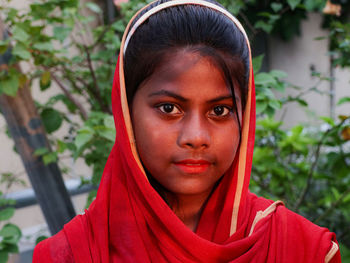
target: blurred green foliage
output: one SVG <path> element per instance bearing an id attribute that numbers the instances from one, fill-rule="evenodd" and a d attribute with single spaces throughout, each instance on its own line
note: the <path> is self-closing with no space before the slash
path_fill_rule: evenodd
<path id="1" fill-rule="evenodd" d="M 337 233 L 337 237 L 344 249 L 343 262 L 349 262 L 350 258 L 347 251 L 350 244 L 350 229 L 349 225 L 350 219 L 350 115 L 341 115 L 335 120 L 324 116 L 319 117 L 322 122 L 321 126 L 313 126 L 305 127 L 297 125 L 288 129 L 283 128 L 283 121 L 277 121 L 275 115 L 276 109 L 271 107 L 266 111 L 262 111 L 257 119 L 255 148 L 250 189 L 257 194 L 271 199 L 284 201 L 285 205 L 292 210 L 301 214 L 315 223 L 327 227 Z M 294 97 L 281 98 L 279 101 L 283 106 L 293 101 L 299 102 L 301 108 L 308 105 L 299 94 Z M 349 103 L 349 97 L 344 97 L 337 104 Z M 271 95 L 265 98 L 264 103 L 269 106 L 270 99 L 275 100 Z M 262 84 L 256 83 L 258 95 Z M 280 91 L 271 84 L 271 90 Z M 311 91 L 316 92 L 318 87 L 312 87 Z"/>
<path id="2" fill-rule="evenodd" d="M 24 185 L 24 181 L 18 178 L 18 176 L 11 174 L 13 173 L 0 173 L 0 183 L 4 192 L 0 191 L 0 263 L 7 263 L 10 254 L 19 252 L 18 244 L 20 239 L 22 235 L 21 231 L 18 226 L 9 222 L 15 213 L 15 209 L 13 206 L 15 205 L 15 201 L 7 198 L 6 196 L 7 192 L 11 187 L 12 185 L 19 184 Z"/>
<path id="3" fill-rule="evenodd" d="M 82 184 L 98 185 L 108 156 L 116 136 L 111 111 L 111 91 L 115 66 L 123 32 L 127 22 L 135 12 L 150 1 L 132 0 L 118 7 L 116 19 L 107 23 L 103 13 L 103 2 L 95 3 L 86 3 L 76 0 L 38 0 L 30 4 L 28 9 L 20 10 L 12 8 L 6 4 L 0 8 L 10 32 L 10 39 L 0 41 L 0 55 L 11 52 L 12 56 L 7 69 L 0 71 L 0 94 L 14 96 L 24 83 L 39 83 L 40 89 L 43 93 L 55 86 L 59 88 L 59 93 L 52 96 L 43 103 L 37 102 L 37 107 L 51 142 L 52 151 L 44 148 L 37 150 L 35 154 L 43 157 L 44 163 L 59 162 L 64 154 L 76 159 L 83 158 L 86 164 L 92 168 L 92 175 L 88 177 L 81 177 Z M 298 87 L 286 81 L 287 73 L 277 70 L 266 72 L 260 70 L 263 59 L 263 55 L 254 58 L 254 66 L 256 90 L 257 116 L 256 143 L 251 183 L 251 191 L 269 198 L 283 200 L 289 208 L 302 214 L 312 221 L 329 228 L 337 233 L 338 239 L 342 244 L 343 261 L 350 260 L 350 183 L 350 121 L 347 113 L 334 120 L 327 117 L 319 117 L 323 124 L 319 126 L 305 127 L 298 125 L 287 129 L 283 127 L 284 120 L 277 121 L 276 112 L 283 110 L 286 104 L 293 102 L 304 108 L 308 106 L 303 97 L 307 92 L 318 92 L 318 85 L 322 82 L 332 80 L 314 72 L 313 75 L 320 80 L 317 85 L 310 87 Z M 288 41 L 300 33 L 301 22 L 312 12 L 321 12 L 326 0 L 289 0 L 285 1 L 231 0 L 219 1 L 241 20 L 253 42 L 258 33 L 276 36 Z M 350 67 L 350 23 L 342 14 L 341 18 L 326 16 L 324 25 L 329 29 L 329 50 L 335 65 Z M 21 234 L 14 225 L 8 224 L 0 232 L 0 253 L 16 252 L 15 245 Z M 8 220 L 15 211 L 4 203 L 0 212 L 0 220 Z M 57 138 L 54 133 L 64 125 L 69 128 L 64 138 Z M 19 72 L 15 65 L 22 61 L 29 66 L 24 73 Z M 285 90 L 291 88 L 299 90 L 299 94 L 292 96 L 285 95 Z M 93 200 L 96 194 L 95 190 L 89 194 L 87 205 Z M 350 103 L 350 97 L 340 99 L 339 104 Z M 349 3 L 343 5 L 345 13 L 349 11 Z M 61 165 L 62 171 L 69 173 L 68 169 Z"/>

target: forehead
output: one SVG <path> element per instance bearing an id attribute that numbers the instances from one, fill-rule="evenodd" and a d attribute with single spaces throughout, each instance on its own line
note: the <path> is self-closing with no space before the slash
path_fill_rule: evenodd
<path id="1" fill-rule="evenodd" d="M 157 67 L 153 73 L 140 87 L 146 86 L 156 87 L 157 83 L 164 85 L 175 83 L 177 87 L 181 87 L 183 85 L 190 85 L 188 84 L 200 85 L 211 84 L 204 82 L 210 80 L 218 85 L 227 87 L 224 75 L 219 67 L 216 66 L 212 58 L 208 57 L 204 57 L 194 52 L 190 52 L 181 50 L 166 55 L 161 64 Z"/>
<path id="2" fill-rule="evenodd" d="M 165 58 L 150 77 L 139 86 L 139 90 L 143 93 L 152 92 L 159 90 L 171 90 L 186 95 L 186 94 L 198 96 L 210 93 L 210 96 L 233 95 L 227 80 L 224 75 L 223 70 L 218 66 L 216 61 L 210 56 L 202 56 L 200 53 L 183 50 L 170 53 Z M 233 84 L 236 99 L 240 99 L 238 85 Z"/>

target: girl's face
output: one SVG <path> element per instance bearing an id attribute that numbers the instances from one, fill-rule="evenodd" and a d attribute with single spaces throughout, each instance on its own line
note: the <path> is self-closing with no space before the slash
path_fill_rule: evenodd
<path id="1" fill-rule="evenodd" d="M 132 104 L 132 120 L 138 153 L 147 171 L 168 191 L 176 197 L 191 195 L 208 195 L 216 183 L 230 167 L 234 159 L 239 142 L 239 133 L 238 122 L 234 109 L 232 94 L 227 86 L 220 70 L 208 58 L 184 51 L 176 54 L 160 67 L 156 71 L 150 78 L 140 85 L 134 97 Z M 241 106 L 238 87 L 235 91 L 238 111 L 241 120 Z"/>

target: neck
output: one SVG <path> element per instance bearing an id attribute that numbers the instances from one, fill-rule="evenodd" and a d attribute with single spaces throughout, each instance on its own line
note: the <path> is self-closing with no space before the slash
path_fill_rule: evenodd
<path id="1" fill-rule="evenodd" d="M 211 192 L 211 190 L 204 193 L 193 195 L 181 195 L 177 194 L 176 196 L 167 192 L 167 198 L 169 205 L 182 222 L 193 231 L 196 231 L 202 211 Z"/>
<path id="2" fill-rule="evenodd" d="M 187 194 L 176 194 L 169 192 L 160 185 L 152 176 L 148 176 L 150 182 L 152 186 L 160 195 L 178 217 L 185 225 L 193 231 L 196 231 L 202 211 L 209 197 L 213 190 L 214 189 L 209 189 L 206 191 L 201 193 L 189 195 Z"/>

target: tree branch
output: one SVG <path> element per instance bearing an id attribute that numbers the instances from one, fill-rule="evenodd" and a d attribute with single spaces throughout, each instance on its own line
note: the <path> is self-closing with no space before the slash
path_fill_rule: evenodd
<path id="1" fill-rule="evenodd" d="M 84 79 L 80 77 L 76 77 L 76 80 L 80 82 L 80 83 L 85 86 L 87 90 L 90 95 L 94 96 L 97 101 L 98 101 L 100 105 L 104 105 L 104 103 L 101 97 L 100 98 L 96 92 L 96 90 L 91 87 L 92 86 L 88 84 Z"/>
<path id="2" fill-rule="evenodd" d="M 255 28 L 250 22 L 248 18 L 247 18 L 243 12 L 241 12 L 238 14 L 241 18 L 242 17 L 243 20 L 247 26 L 251 31 L 253 34 L 253 38 L 258 32 Z"/>
<path id="3" fill-rule="evenodd" d="M 88 67 L 89 69 L 93 80 L 94 86 L 94 95 L 95 95 L 97 100 L 100 104 L 103 111 L 111 114 L 112 113 L 108 107 L 103 101 L 101 95 L 99 86 L 97 80 L 95 72 L 93 68 L 89 48 L 85 45 L 83 45 L 87 57 Z"/>
<path id="4" fill-rule="evenodd" d="M 332 203 L 330 207 L 321 215 L 313 222 L 316 224 L 320 221 L 327 217 L 343 200 L 349 193 L 350 195 L 350 186 L 336 201 Z"/>
<path id="5" fill-rule="evenodd" d="M 307 193 L 311 185 L 312 180 L 314 173 L 314 171 L 318 162 L 321 147 L 323 143 L 323 138 L 324 140 L 325 136 L 323 136 L 317 146 L 315 153 L 315 158 L 314 162 L 313 162 L 307 178 L 307 183 L 294 207 L 294 211 L 297 212 L 298 212 L 300 206 L 304 201 Z M 325 133 L 328 134 L 328 131 Z"/>
<path id="6" fill-rule="evenodd" d="M 89 47 L 91 50 L 95 48 L 103 38 L 104 36 L 108 31 L 111 28 L 112 24 L 117 20 L 115 19 L 109 23 L 104 29 L 99 36 L 95 42 Z"/>
<path id="7" fill-rule="evenodd" d="M 77 77 L 70 76 L 75 74 L 70 74 L 70 72 L 63 64 L 63 69 L 57 69 L 57 71 L 60 71 L 63 77 L 64 76 L 71 84 L 73 89 L 83 96 L 86 101 L 89 101 L 89 96 L 90 94 L 83 88 L 79 87 L 76 80 L 77 80 Z M 82 83 L 84 88 L 85 87 L 86 87 L 85 83 Z M 76 79 L 73 78 L 75 77 Z"/>
<path id="8" fill-rule="evenodd" d="M 307 193 L 310 187 L 316 166 L 317 165 L 320 153 L 320 152 L 323 142 L 331 131 L 335 128 L 341 127 L 347 119 L 346 119 L 344 120 L 343 120 L 337 125 L 336 126 L 329 129 L 324 133 L 317 146 L 317 148 L 315 154 L 315 159 L 308 174 L 307 183 L 300 196 L 294 207 L 294 211 L 297 212 L 299 208 L 304 201 Z"/>
<path id="9" fill-rule="evenodd" d="M 87 120 L 88 116 L 86 111 L 80 103 L 73 97 L 69 91 L 69 90 L 58 78 L 55 74 L 51 72 L 52 79 L 56 82 L 61 89 L 65 95 L 79 110 L 83 119 L 86 120 Z"/>

